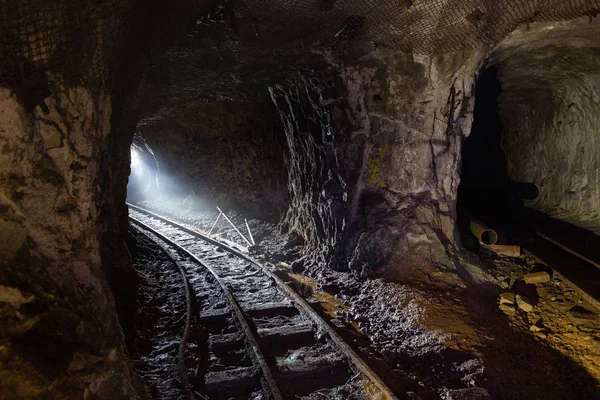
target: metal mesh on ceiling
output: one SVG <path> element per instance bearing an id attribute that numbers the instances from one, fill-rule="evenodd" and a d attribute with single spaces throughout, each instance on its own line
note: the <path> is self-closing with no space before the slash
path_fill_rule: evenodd
<path id="1" fill-rule="evenodd" d="M 129 26 L 126 16 L 130 10 L 130 2 L 126 0 L 99 1 L 95 0 L 54 0 L 50 1 L 30 0 L 0 0 L 0 84 L 12 85 L 37 72 L 43 72 L 72 85 L 87 83 L 102 86 L 107 83 L 110 73 L 109 69 L 118 61 L 120 45 L 125 40 Z"/>
<path id="2" fill-rule="evenodd" d="M 522 22 L 566 20 L 586 15 L 594 16 L 600 9 L 600 0 L 181 0 L 176 6 L 187 10 L 188 21 L 182 21 L 186 34 L 208 48 L 234 52 L 256 48 L 268 49 L 289 45 L 310 45 L 316 42 L 326 46 L 343 46 L 355 40 L 365 40 L 397 50 L 425 54 L 447 53 L 473 47 L 481 43 L 495 44 Z M 40 71 L 68 85 L 85 85 L 104 86 L 111 82 L 113 72 L 128 51 L 139 51 L 131 36 L 142 24 L 133 10 L 135 0 L 0 0 L 0 85 L 13 85 Z"/>
<path id="3" fill-rule="evenodd" d="M 229 25 L 229 31 L 237 30 L 237 39 L 247 45 L 281 45 L 287 41 L 303 38 L 306 45 L 317 40 L 326 45 L 334 45 L 339 42 L 350 39 L 367 40 L 397 50 L 425 54 L 447 53 L 473 47 L 481 43 L 496 44 L 520 24 L 530 22 L 567 20 L 586 15 L 594 16 L 600 9 L 600 0 L 292 0 L 237 0 L 229 3 L 234 10 L 235 24 L 231 23 L 232 18 L 225 18 L 225 25 Z M 201 26 L 197 33 L 214 34 L 207 25 L 204 31 Z"/>

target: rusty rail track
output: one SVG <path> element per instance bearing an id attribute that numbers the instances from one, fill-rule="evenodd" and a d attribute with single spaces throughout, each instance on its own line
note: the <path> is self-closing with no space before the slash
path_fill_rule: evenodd
<path id="1" fill-rule="evenodd" d="M 236 317 L 236 322 L 241 328 L 254 353 L 254 357 L 262 372 L 262 375 L 267 384 L 265 389 L 271 394 L 274 400 L 279 400 L 283 399 L 280 391 L 266 363 L 265 358 L 248 324 L 240 307 L 225 284 L 215 271 L 186 249 L 149 226 L 130 216 L 132 222 L 156 236 L 193 260 L 211 273 L 219 284 L 231 307 Z M 179 361 L 180 373 L 186 394 L 187 400 L 194 400 L 195 398 L 185 371 L 185 358 L 184 349 L 187 344 L 192 316 L 192 310 L 189 280 L 183 266 L 175 258 L 171 252 L 163 247 L 163 249 L 178 267 L 182 274 L 185 285 L 185 289 L 187 302 L 186 319 L 186 326 L 180 346 L 179 355 Z"/>
<path id="2" fill-rule="evenodd" d="M 255 361 L 260 367 L 265 384 L 265 388 L 274 399 L 284 399 L 287 392 L 278 385 L 279 370 L 276 377 L 270 370 L 277 367 L 272 358 L 266 357 L 263 352 L 270 346 L 268 341 L 261 337 L 261 329 L 254 326 L 249 315 L 253 312 L 243 301 L 238 300 L 229 288 L 231 279 L 242 279 L 246 281 L 250 277 L 255 278 L 260 271 L 262 278 L 271 281 L 281 294 L 313 328 L 313 334 L 319 341 L 326 340 L 329 346 L 340 354 L 350 370 L 362 378 L 362 387 L 365 381 L 375 388 L 380 399 L 397 400 L 396 396 L 367 364 L 309 304 L 280 278 L 265 266 L 237 249 L 169 219 L 158 215 L 150 211 L 133 205 L 129 205 L 130 209 L 155 222 L 148 224 L 130 216 L 132 221 L 152 233 L 190 259 L 207 269 L 218 283 L 227 298 L 232 310 L 240 324 L 244 335 L 252 348 Z M 232 275 L 224 277 L 222 271 L 218 271 L 196 255 L 194 250 L 189 248 L 190 238 L 199 239 L 228 253 L 259 269 L 253 274 Z M 168 237 L 149 225 L 161 225 L 168 226 L 176 232 Z M 171 237 L 179 235 L 179 240 Z M 270 330 L 263 328 L 262 333 Z"/>

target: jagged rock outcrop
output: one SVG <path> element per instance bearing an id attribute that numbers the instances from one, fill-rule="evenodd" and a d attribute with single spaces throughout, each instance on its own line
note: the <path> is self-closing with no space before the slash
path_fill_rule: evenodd
<path id="1" fill-rule="evenodd" d="M 364 47 L 342 57 L 326 52 L 332 79 L 317 89 L 304 80 L 284 90 L 274 90 L 274 101 L 279 109 L 288 141 L 288 178 L 292 202 L 286 222 L 312 244 L 319 243 L 332 268 L 350 269 L 362 274 L 381 273 L 393 279 L 437 280 L 444 270 L 455 271 L 452 253 L 454 239 L 455 207 L 459 178 L 461 141 L 468 134 L 472 117 L 473 87 L 476 70 L 484 53 L 415 59 L 411 55 Z"/>
<path id="2" fill-rule="evenodd" d="M 344 246 L 347 233 L 348 191 L 338 162 L 339 150 L 334 131 L 332 117 L 328 104 L 339 99 L 330 97 L 337 92 L 334 87 L 324 88 L 320 79 L 300 76 L 285 86 L 276 85 L 269 89 L 274 104 L 279 112 L 282 133 L 285 137 L 287 146 L 285 160 L 290 204 L 282 223 L 282 229 L 300 234 L 310 252 L 311 263 L 327 263 L 331 269 L 346 269 L 346 258 Z"/>
<path id="3" fill-rule="evenodd" d="M 129 361 L 107 277 L 116 272 L 115 266 L 102 260 L 101 253 L 102 241 L 114 241 L 123 248 L 123 238 L 119 236 L 118 216 L 108 217 L 103 214 L 122 208 L 127 170 L 127 136 L 116 136 L 112 123 L 112 98 L 105 92 L 84 88 L 65 88 L 45 100 L 50 112 L 47 116 L 37 107 L 30 115 L 9 89 L 0 89 L 0 207 L 0 361 L 3 367 L 0 371 L 0 397 L 26 399 L 51 398 L 81 398 L 126 399 L 136 398 L 144 391 Z"/>

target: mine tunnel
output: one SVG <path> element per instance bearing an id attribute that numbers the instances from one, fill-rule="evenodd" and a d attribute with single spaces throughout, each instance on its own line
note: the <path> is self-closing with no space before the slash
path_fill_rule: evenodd
<path id="1" fill-rule="evenodd" d="M 90 0 L 45 2 L 19 0 L 0 4 L 0 399 L 255 399 L 437 399 L 600 399 L 600 26 L 598 1 L 506 1 L 501 4 L 460 0 L 413 0 L 386 2 L 340 0 L 286 1 L 208 0 L 145 1 Z"/>

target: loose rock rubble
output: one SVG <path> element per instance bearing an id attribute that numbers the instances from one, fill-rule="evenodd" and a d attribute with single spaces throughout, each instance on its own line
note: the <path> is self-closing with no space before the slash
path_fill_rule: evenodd
<path id="1" fill-rule="evenodd" d="M 550 276 L 547 272 L 543 271 L 538 271 L 540 272 L 536 272 L 525 274 L 523 278 L 526 284 L 535 284 L 546 283 L 550 281 Z"/>
<path id="2" fill-rule="evenodd" d="M 534 305 L 533 305 L 531 300 L 524 296 L 518 294 L 515 296 L 517 307 L 520 309 L 528 313 L 529 312 L 533 311 Z"/>

